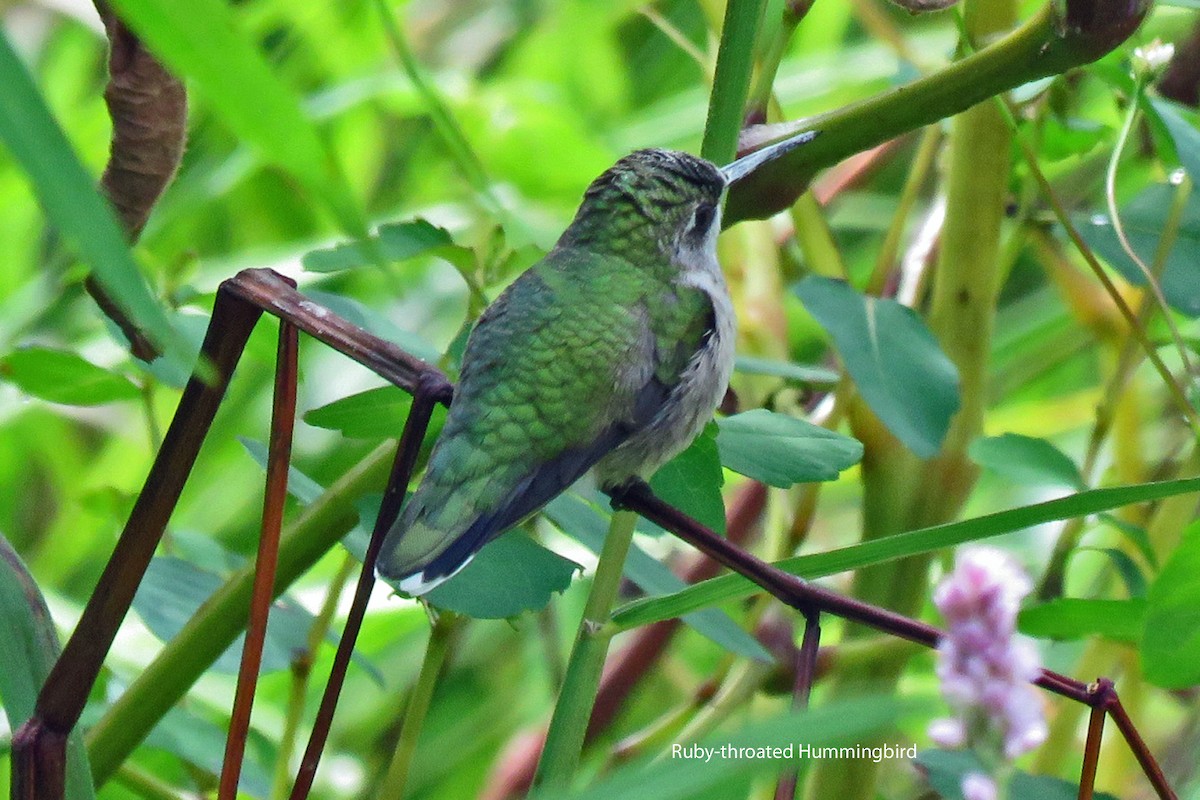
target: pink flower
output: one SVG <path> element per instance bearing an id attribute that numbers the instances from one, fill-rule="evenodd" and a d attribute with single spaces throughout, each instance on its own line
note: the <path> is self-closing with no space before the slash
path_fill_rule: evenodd
<path id="1" fill-rule="evenodd" d="M 1040 697 L 1030 683 L 1041 671 L 1033 642 L 1016 634 L 1016 619 L 1021 600 L 1032 589 L 1029 579 L 1007 554 L 989 547 L 962 548 L 956 556 L 955 569 L 935 589 L 933 600 L 947 622 L 947 635 L 939 642 L 937 672 L 944 697 L 956 712 L 954 720 L 937 720 L 930 728 L 929 737 L 942 746 L 985 746 L 988 741 L 1001 741 L 1002 757 L 1011 760 L 1043 743 L 1047 734 Z M 979 794 L 979 798 L 995 797 L 991 795 Z"/>
<path id="2" fill-rule="evenodd" d="M 998 796 L 998 787 L 991 777 L 981 773 L 970 773 L 963 778 L 961 788 L 964 800 L 995 800 Z"/>

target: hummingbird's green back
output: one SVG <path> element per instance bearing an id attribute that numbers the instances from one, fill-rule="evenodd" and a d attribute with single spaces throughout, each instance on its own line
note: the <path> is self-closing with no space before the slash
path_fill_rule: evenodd
<path id="1" fill-rule="evenodd" d="M 552 252 L 516 280 L 484 311 L 467 343 L 460 380 L 445 428 L 431 455 L 424 478 L 384 544 L 378 570 L 415 594 L 426 590 L 458 570 L 485 543 L 533 513 L 600 461 L 607 484 L 652 469 L 690 440 L 711 414 L 729 376 L 726 364 L 701 376 L 700 360 L 720 329 L 731 362 L 732 321 L 713 250 L 724 182 L 715 166 L 685 154 L 643 150 L 621 161 L 592 184 L 575 219 Z M 702 377 L 706 384 L 694 400 L 691 385 Z M 697 257 L 706 279 L 694 275 Z"/>

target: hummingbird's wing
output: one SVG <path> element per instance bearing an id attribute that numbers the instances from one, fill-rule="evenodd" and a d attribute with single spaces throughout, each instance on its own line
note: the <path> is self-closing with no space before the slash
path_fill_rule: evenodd
<path id="1" fill-rule="evenodd" d="M 678 296 L 664 297 L 662 285 L 647 286 L 646 274 L 620 259 L 564 249 L 555 251 L 513 283 L 483 314 L 469 339 L 451 411 L 429 461 L 423 481 L 384 542 L 377 570 L 412 594 L 423 593 L 461 569 L 483 545 L 541 508 L 623 441 L 648 424 L 663 405 L 704 335 L 706 295 L 685 287 L 677 287 Z M 687 316 L 700 322 L 655 331 L 650 303 L 698 304 Z"/>

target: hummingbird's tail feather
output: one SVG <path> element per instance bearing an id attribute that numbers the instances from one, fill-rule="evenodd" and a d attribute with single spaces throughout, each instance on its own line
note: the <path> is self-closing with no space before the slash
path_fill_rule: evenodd
<path id="1" fill-rule="evenodd" d="M 425 594 L 463 569 L 480 549 L 493 539 L 526 519 L 581 477 L 588 469 L 627 436 L 624 426 L 615 426 L 586 447 L 568 449 L 514 481 L 502 469 L 487 479 L 444 487 L 436 476 L 427 476 L 385 538 L 376 566 L 376 572 L 407 594 L 417 596 Z"/>

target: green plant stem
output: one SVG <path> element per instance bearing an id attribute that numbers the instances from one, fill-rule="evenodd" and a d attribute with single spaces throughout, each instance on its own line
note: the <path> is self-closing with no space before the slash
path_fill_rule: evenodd
<path id="1" fill-rule="evenodd" d="M 447 611 L 440 611 L 433 625 L 420 670 L 409 697 L 395 751 L 377 795 L 380 800 L 402 800 L 421 731 L 440 675 L 457 634 L 466 618 Z"/>
<path id="2" fill-rule="evenodd" d="M 475 190 L 491 199 L 489 182 L 482 165 L 463 132 L 439 94 L 425 76 L 385 0 L 375 0 L 388 40 L 403 68 L 427 108 L 432 123 L 452 159 L 462 174 Z"/>
<path id="3" fill-rule="evenodd" d="M 1060 15 L 1063 3 L 1049 2 L 1018 29 L 974 53 L 908 85 L 803 121 L 793 129 L 813 129 L 822 135 L 771 164 L 769 168 L 733 186 L 723 219 L 726 227 L 744 219 L 767 217 L 789 206 L 819 170 L 904 133 L 961 112 L 993 96 L 1036 79 L 1057 74 L 1099 58 L 1132 34 L 1145 11 L 1144 7 L 1118 9 L 1114 2 L 1110 13 L 1100 13 L 1087 30 L 1073 28 Z M 975 35 L 977 42 L 990 37 Z"/>
<path id="4" fill-rule="evenodd" d="M 910 215 L 932 168 L 941 140 L 940 126 L 930 125 L 924 130 L 913 161 L 900 194 L 896 210 L 882 244 L 872 273 L 864 289 L 866 294 L 879 296 L 884 289 L 888 278 L 897 262 L 902 238 Z"/>
<path id="5" fill-rule="evenodd" d="M 572 651 L 569 658 L 561 691 L 553 713 L 544 747 L 534 780 L 534 786 L 546 789 L 564 789 L 568 787 L 577 769 L 607 652 L 614 629 L 609 623 L 611 611 L 620 583 L 624 564 L 638 516 L 630 511 L 618 511 L 613 514 Z"/>
<path id="6" fill-rule="evenodd" d="M 1017 123 L 1010 109 L 1002 101 L 995 104 L 1001 109 L 1010 128 L 1017 132 L 1016 140 L 1031 172 L 1037 181 L 1056 218 L 1129 325 L 1131 332 L 1164 382 L 1178 409 L 1187 419 L 1194 430 L 1200 430 L 1200 414 L 1188 401 L 1182 389 L 1162 360 L 1142 325 L 1080 234 L 1037 164 L 1037 156 L 1032 147 L 1017 130 Z"/>
<path id="7" fill-rule="evenodd" d="M 132 683 L 85 737 L 96 786 L 103 785 L 164 715 L 245 628 L 254 573 L 252 564 L 234 574 Z M 354 499 L 385 482 L 395 449 L 393 442 L 379 445 L 282 531 L 276 583 L 276 597 L 322 557 L 357 521 Z"/>
<path id="8" fill-rule="evenodd" d="M 771 40 L 763 57 L 759 72 L 749 96 L 746 117 L 752 120 L 765 121 L 771 100 L 773 86 L 778 70 L 792 37 L 801 21 L 812 6 L 811 0 L 790 0 L 783 5 L 779 29 Z"/>
<path id="9" fill-rule="evenodd" d="M 1117 206 L 1115 184 L 1120 159 L 1128 142 L 1138 116 L 1139 102 L 1145 90 L 1145 77 L 1135 78 L 1134 92 L 1105 173 L 1105 196 L 1111 224 L 1121 247 L 1130 259 L 1144 275 L 1149 290 L 1163 312 L 1163 319 L 1174 341 L 1186 374 L 1193 374 L 1193 368 L 1188 354 L 1189 350 L 1172 318 L 1170 308 L 1162 291 L 1158 276 L 1143 261 L 1133 248 L 1126 235 Z"/>
<path id="10" fill-rule="evenodd" d="M 753 67 L 755 42 L 766 5 L 766 0 L 729 0 L 726 8 L 701 152 L 703 157 L 717 164 L 727 164 L 736 156 L 738 136 L 742 127 Z"/>
<path id="11" fill-rule="evenodd" d="M 791 209 L 796 241 L 804 260 L 805 265 L 817 275 L 845 280 L 847 276 L 846 268 L 823 211 L 811 190 L 801 195 Z"/>
<path id="12" fill-rule="evenodd" d="M 117 774 L 117 780 L 126 788 L 146 800 L 195 800 L 197 795 L 181 791 L 142 768 L 126 764 L 121 766 Z"/>
<path id="13" fill-rule="evenodd" d="M 290 792 L 293 775 L 292 759 L 297 742 L 300 725 L 304 716 L 309 681 L 314 660 L 331 627 L 332 620 L 344 589 L 359 562 L 347 552 L 343 558 L 343 562 L 327 587 L 324 601 L 309 630 L 304 651 L 293 657 L 291 668 L 292 677 L 283 731 L 280 740 L 269 798 L 277 800 L 287 797 Z"/>
<path id="14" fill-rule="evenodd" d="M 987 369 L 999 282 L 1000 234 L 1009 188 L 1011 133 L 1000 113 L 990 102 L 972 107 L 952 120 L 946 181 L 947 212 L 929 306 L 928 326 L 958 370 L 961 403 L 937 455 L 924 462 L 895 439 L 861 401 L 852 408 L 852 425 L 867 451 L 863 460 L 863 539 L 874 539 L 927 525 L 945 522 L 957 515 L 979 472 L 967 455 L 967 446 L 980 433 L 987 399 Z M 854 577 L 854 596 L 908 615 L 918 612 L 927 591 L 928 555 L 860 570 Z M 873 798 L 877 767 L 859 762 L 822 761 L 814 768 L 806 796 L 813 800 L 834 797 L 846 800 Z M 831 688 L 831 700 L 870 691 L 892 692 L 907 660 L 902 654 L 856 669 L 839 669 Z M 975 0 L 965 6 L 967 33 L 973 40 L 984 40 L 1010 27 L 1016 21 L 1016 0 Z M 847 639 L 863 638 L 871 633 L 858 625 L 847 626 Z"/>

